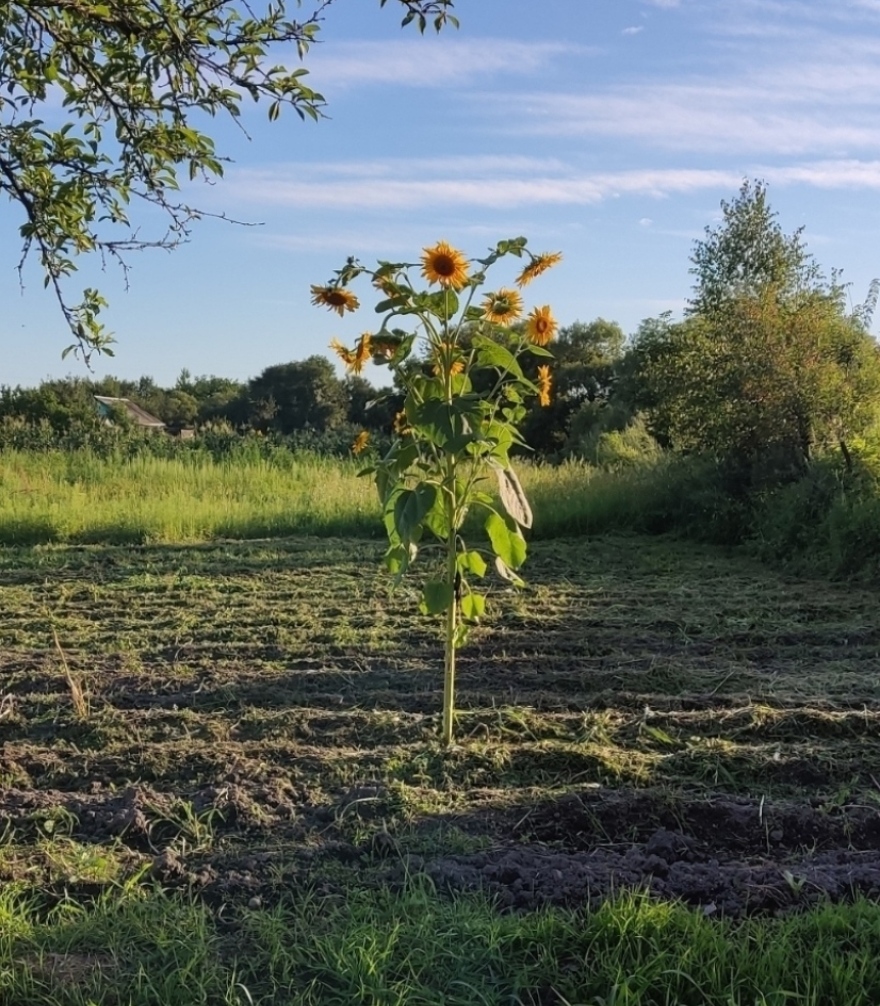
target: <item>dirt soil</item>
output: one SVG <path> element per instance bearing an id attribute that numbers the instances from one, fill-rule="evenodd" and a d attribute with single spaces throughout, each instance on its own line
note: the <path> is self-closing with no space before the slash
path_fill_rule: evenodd
<path id="1" fill-rule="evenodd" d="M 525 595 L 496 594 L 497 612 L 461 657 L 459 747 L 446 754 L 435 743 L 439 694 L 437 627 L 413 613 L 412 595 L 389 595 L 374 568 L 377 546 L 360 542 L 241 543 L 183 549 L 34 549 L 4 556 L 0 572 L 5 614 L 0 637 L 0 880 L 87 895 L 132 876 L 194 891 L 219 904 L 234 898 L 268 904 L 308 888 L 341 893 L 355 884 L 404 884 L 416 874 L 430 878 L 441 892 L 484 890 L 504 909 L 585 905 L 630 888 L 681 899 L 714 917 L 790 912 L 829 898 L 880 897 L 880 632 L 876 625 L 876 592 L 779 576 L 740 558 L 669 542 L 613 540 L 536 544 Z"/>

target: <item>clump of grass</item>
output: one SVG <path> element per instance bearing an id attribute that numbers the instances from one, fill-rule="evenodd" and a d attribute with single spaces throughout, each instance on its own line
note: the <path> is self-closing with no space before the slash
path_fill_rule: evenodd
<path id="1" fill-rule="evenodd" d="M 57 631 L 53 625 L 52 631 L 55 648 L 62 666 L 69 691 L 75 719 L 81 722 L 88 721 L 90 714 L 90 705 L 88 697 L 85 691 L 80 677 L 72 672 L 61 644 Z"/>
<path id="2" fill-rule="evenodd" d="M 348 892 L 345 898 L 307 896 L 267 909 L 226 909 L 221 920 L 200 903 L 157 893 L 115 892 L 82 909 L 65 902 L 46 914 L 9 889 L 0 896 L 0 998 L 9 1006 L 125 1002 L 135 1006 L 263 1003 L 269 1006 L 348 1006 L 352 1003 L 442 1004 L 449 1006 L 557 1003 L 626 1006 L 782 1006 L 787 1004 L 873 1006 L 880 1000 L 880 907 L 868 902 L 822 907 L 800 916 L 733 923 L 709 919 L 700 911 L 635 895 L 608 902 L 596 910 L 500 914 L 482 897 L 440 898 L 428 882 L 412 881 L 401 894 L 385 890 Z"/>

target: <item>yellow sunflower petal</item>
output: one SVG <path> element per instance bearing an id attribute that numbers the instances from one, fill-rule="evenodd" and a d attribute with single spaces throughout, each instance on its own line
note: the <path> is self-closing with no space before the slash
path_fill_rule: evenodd
<path id="1" fill-rule="evenodd" d="M 317 306 L 325 306 L 343 316 L 346 310 L 352 312 L 359 308 L 359 302 L 356 296 L 344 287 L 311 285 L 312 303 Z"/>
<path id="2" fill-rule="evenodd" d="M 355 353 L 343 345 L 336 338 L 332 338 L 329 344 L 343 362 L 348 369 L 351 369 L 355 360 Z"/>
<path id="3" fill-rule="evenodd" d="M 549 365 L 544 365 L 537 368 L 538 397 L 539 405 L 545 407 L 550 406 L 550 392 L 552 385 L 552 378 Z"/>
<path id="4" fill-rule="evenodd" d="M 503 288 L 498 291 L 487 296 L 483 303 L 484 318 L 491 323 L 503 325 L 508 325 L 522 315 L 522 296 L 514 289 Z"/>
<path id="5" fill-rule="evenodd" d="M 560 262 L 562 258 L 562 253 L 545 253 L 533 257 L 529 264 L 525 266 L 515 281 L 517 285 L 521 288 L 525 286 L 535 278 L 554 266 Z"/>
<path id="6" fill-rule="evenodd" d="M 370 438 L 369 431 L 363 430 L 356 437 L 351 447 L 352 453 L 358 455 L 366 449 Z"/>
<path id="7" fill-rule="evenodd" d="M 544 347 L 553 339 L 559 323 L 554 319 L 549 304 L 532 311 L 527 320 L 526 331 L 528 339 L 536 345 Z"/>
<path id="8" fill-rule="evenodd" d="M 361 335 L 352 354 L 352 361 L 350 365 L 351 371 L 356 374 L 360 374 L 365 363 L 368 362 L 372 355 L 372 348 L 371 344 L 372 336 L 370 332 L 366 332 Z"/>
<path id="9" fill-rule="evenodd" d="M 392 426 L 393 432 L 401 436 L 407 435 L 410 431 L 410 428 L 407 422 L 405 411 L 400 411 L 395 414 Z"/>
<path id="10" fill-rule="evenodd" d="M 444 241 L 440 241 L 435 246 L 423 249 L 422 262 L 422 273 L 429 283 L 435 283 L 457 290 L 464 286 L 467 281 L 469 264 L 463 253 L 454 248 Z"/>

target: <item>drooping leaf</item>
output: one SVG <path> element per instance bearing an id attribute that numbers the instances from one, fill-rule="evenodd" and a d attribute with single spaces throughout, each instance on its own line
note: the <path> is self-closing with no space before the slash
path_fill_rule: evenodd
<path id="1" fill-rule="evenodd" d="M 512 570 L 507 566 L 501 558 L 496 556 L 494 563 L 495 568 L 497 573 L 501 578 L 515 586 L 521 588 L 525 586 L 525 582 Z"/>
<path id="2" fill-rule="evenodd" d="M 508 522 L 496 512 L 492 511 L 488 516 L 485 523 L 485 528 L 495 554 L 511 569 L 518 569 L 525 561 L 527 550 L 526 543 L 518 527 L 512 520 Z"/>
<path id="3" fill-rule="evenodd" d="M 533 521 L 533 515 L 527 498 L 516 474 L 512 469 L 499 467 L 496 470 L 498 481 L 500 499 L 507 513 L 522 527 L 531 528 Z"/>

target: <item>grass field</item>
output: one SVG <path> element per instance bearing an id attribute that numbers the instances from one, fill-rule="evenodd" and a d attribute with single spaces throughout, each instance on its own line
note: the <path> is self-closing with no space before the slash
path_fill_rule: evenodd
<path id="1" fill-rule="evenodd" d="M 371 479 L 357 477 L 363 462 L 297 454 L 278 448 L 265 457 L 244 448 L 227 460 L 216 461 L 209 453 L 195 452 L 172 458 L 144 456 L 108 460 L 86 452 L 3 452 L 0 461 L 0 544 L 29 545 L 52 543 L 93 544 L 191 543 L 230 538 L 239 539 L 300 535 L 375 537 L 383 533 L 378 499 Z M 662 511 L 667 496 L 680 496 L 681 487 L 650 468 L 624 476 L 574 462 L 556 466 L 532 464 L 524 460 L 517 466 L 536 513 L 535 533 L 539 538 L 637 525 L 653 507 Z"/>
<path id="2" fill-rule="evenodd" d="M 0 1001 L 11 1003 L 269 1003 L 718 1004 L 872 1003 L 879 1001 L 880 907 L 880 630 L 874 591 L 781 576 L 743 558 L 660 538 L 570 538 L 535 542 L 523 594 L 505 595 L 461 657 L 459 747 L 445 755 L 435 743 L 441 688 L 439 629 L 415 613 L 415 583 L 390 596 L 378 563 L 382 543 L 363 538 L 299 539 L 178 544 L 23 547 L 0 550 L 3 620 L 0 634 Z"/>

